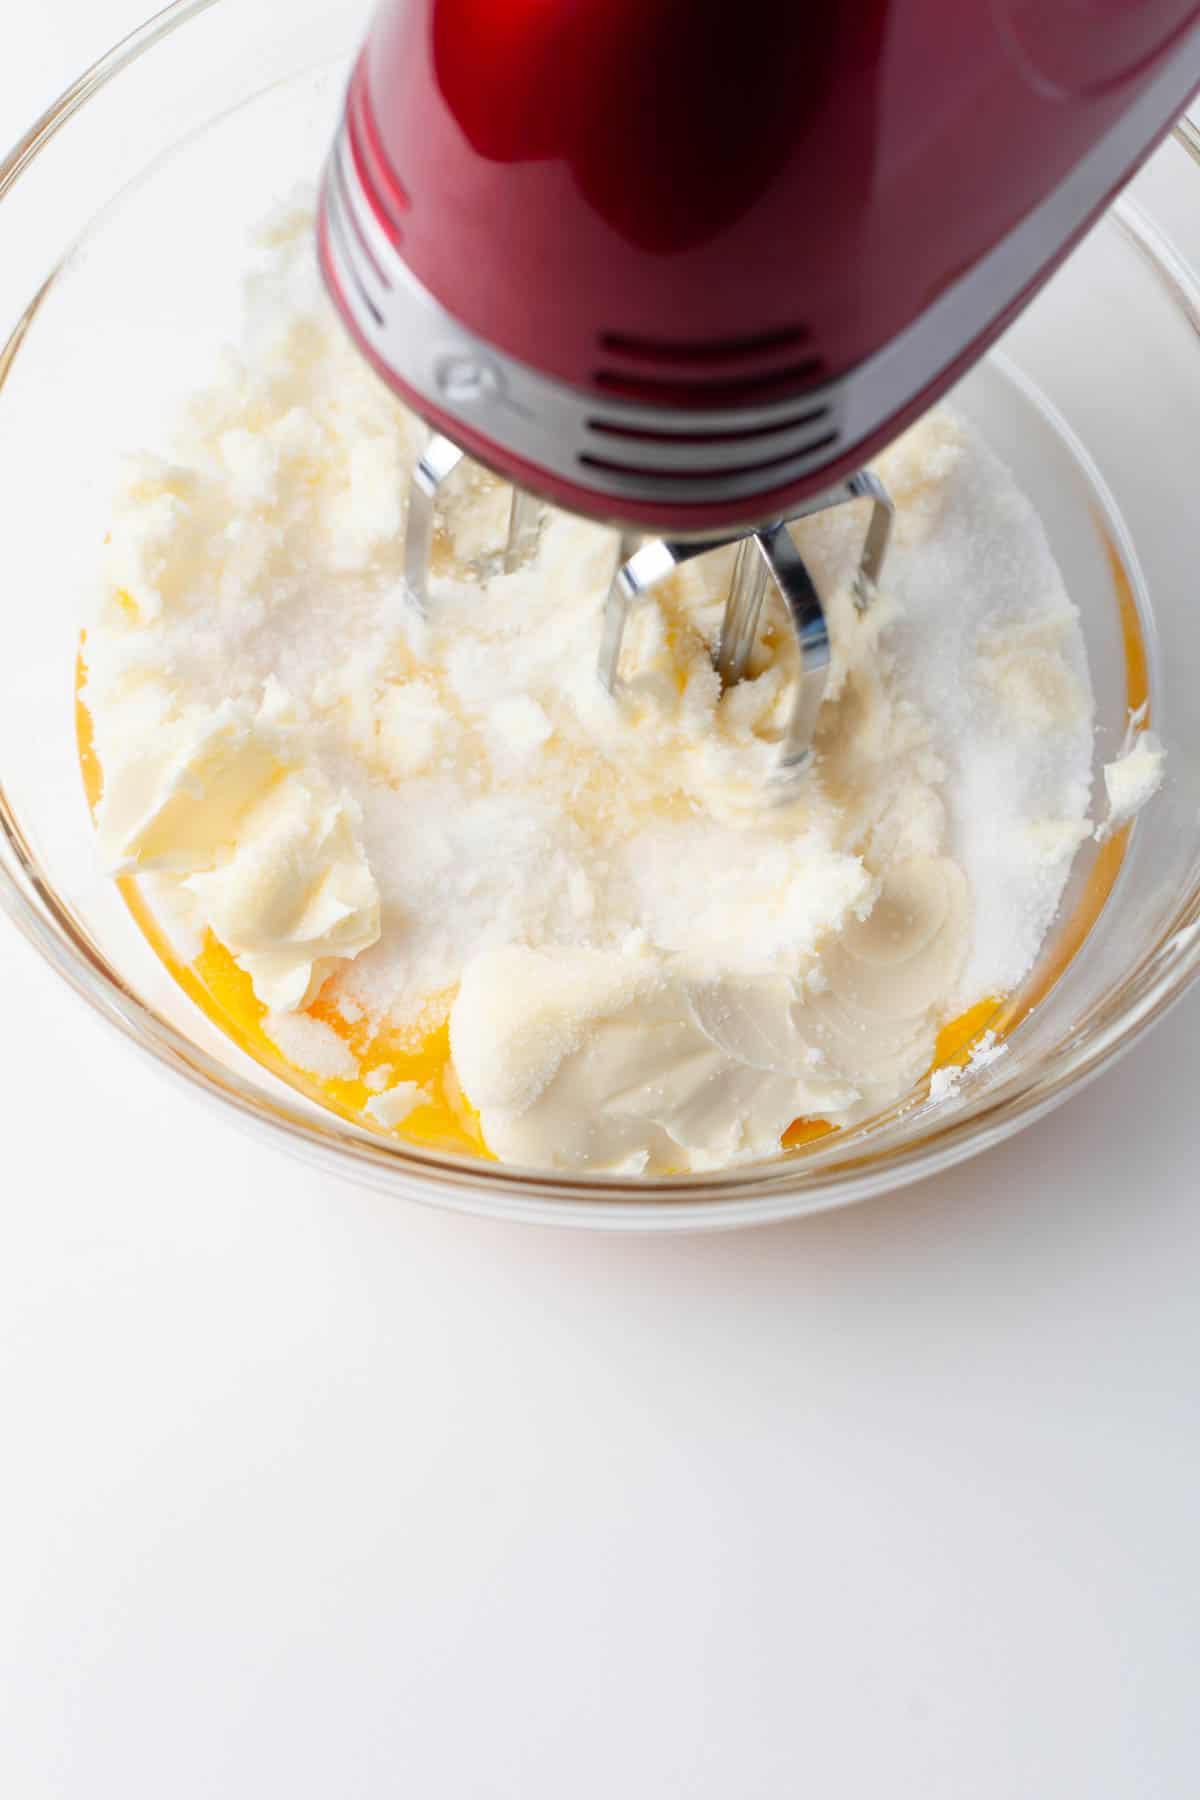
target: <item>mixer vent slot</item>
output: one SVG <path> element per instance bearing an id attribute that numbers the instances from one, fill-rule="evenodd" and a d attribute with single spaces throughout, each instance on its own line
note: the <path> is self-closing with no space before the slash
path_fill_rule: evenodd
<path id="1" fill-rule="evenodd" d="M 704 339 L 655 339 L 609 330 L 599 336 L 599 346 L 606 360 L 592 372 L 594 384 L 603 391 L 630 401 L 684 407 L 734 407 L 763 404 L 817 384 L 825 377 L 824 361 L 811 348 L 811 334 L 805 326 L 791 325 L 740 338 Z"/>
<path id="2" fill-rule="evenodd" d="M 660 414 L 652 423 L 597 412 L 586 420 L 587 441 L 578 458 L 581 466 L 641 482 L 667 482 L 699 489 L 728 479 L 788 470 L 836 447 L 840 436 L 839 412 L 830 399 L 814 395 L 806 402 L 802 397 L 791 407 L 776 409 L 773 417 L 723 422 L 719 409 L 689 423 L 688 409 L 679 407 L 672 416 Z"/>
<path id="3" fill-rule="evenodd" d="M 727 484 L 730 479 L 778 471 L 782 475 L 790 469 L 807 463 L 814 455 L 831 449 L 838 442 L 839 432 L 831 430 L 798 448 L 792 447 L 784 453 L 762 459 L 727 464 L 719 468 L 640 463 L 636 461 L 600 456 L 590 452 L 582 452 L 577 459 L 583 467 L 647 482 L 655 481 L 692 484 L 699 488 L 707 484 Z"/>
<path id="4" fill-rule="evenodd" d="M 776 437 L 784 433 L 793 433 L 811 425 L 818 425 L 829 417 L 830 407 L 824 403 L 756 427 L 657 429 L 632 425 L 624 422 L 595 417 L 586 420 L 588 430 L 605 437 L 628 441 L 672 445 L 723 445 Z"/>
<path id="5" fill-rule="evenodd" d="M 680 406 L 739 408 L 784 398 L 817 383 L 824 370 L 818 359 L 809 359 L 788 368 L 748 377 L 743 375 L 693 380 L 654 378 L 601 368 L 594 373 L 595 385 L 606 392 L 634 402 Z"/>
<path id="6" fill-rule="evenodd" d="M 599 340 L 603 350 L 615 356 L 647 361 L 677 364 L 706 365 L 745 360 L 792 350 L 807 343 L 810 335 L 804 327 L 794 326 L 774 330 L 739 339 L 683 340 L 657 340 L 616 332 L 603 332 Z"/>

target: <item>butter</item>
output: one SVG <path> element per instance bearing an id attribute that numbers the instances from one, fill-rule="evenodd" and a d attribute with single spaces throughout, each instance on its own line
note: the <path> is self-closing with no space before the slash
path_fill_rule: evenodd
<path id="1" fill-rule="evenodd" d="M 99 854 L 108 872 L 118 875 L 151 870 L 185 873 L 211 868 L 233 845 L 245 815 L 284 768 L 279 738 L 244 708 L 227 701 L 209 712 L 196 707 L 158 722 L 152 731 L 126 739 L 120 759 L 110 759 L 97 816 Z"/>
<path id="2" fill-rule="evenodd" d="M 367 1101 L 364 1110 L 366 1117 L 383 1130 L 393 1130 L 399 1127 L 425 1096 L 421 1085 L 413 1081 L 400 1081 Z"/>
<path id="3" fill-rule="evenodd" d="M 450 1017 L 453 1065 L 489 1147 L 502 1161 L 546 1167 L 660 1174 L 706 1170 L 774 1154 L 789 1123 L 805 1115 L 844 1125 L 862 1119 L 920 1077 L 930 1060 L 941 1001 L 961 972 L 969 940 L 969 901 L 963 873 L 947 858 L 918 858 L 891 872 L 867 918 L 849 925 L 808 984 L 783 974 L 724 972 L 711 976 L 687 959 L 587 950 L 536 951 L 515 945 L 483 952 L 468 964 Z"/>
<path id="4" fill-rule="evenodd" d="M 706 982 L 659 963 L 596 950 L 534 951 L 512 946 L 481 954 L 469 964 L 451 1015 L 451 1053 L 459 1081 L 479 1116 L 485 1142 L 501 1160 L 534 1166 L 657 1174 L 717 1167 L 734 1160 L 777 1153 L 780 1136 L 799 1110 L 832 1110 L 855 1097 L 845 1085 L 825 1078 L 794 1025 L 795 986 L 786 976 L 725 976 Z"/>
<path id="5" fill-rule="evenodd" d="M 379 940 L 380 910 L 377 887 L 356 834 L 359 812 L 347 795 L 337 796 L 322 776 L 294 769 L 270 786 L 242 820 L 235 849 L 216 869 L 188 877 L 185 885 L 201 900 L 215 933 L 250 974 L 257 996 L 272 1008 L 303 1006 L 335 958 L 352 958 Z"/>
<path id="6" fill-rule="evenodd" d="M 1107 815 L 1096 835 L 1104 836 L 1129 821 L 1160 788 L 1165 774 L 1165 751 L 1153 731 L 1142 730 L 1124 747 L 1121 756 L 1104 766 L 1103 773 L 1108 805 Z"/>
<path id="7" fill-rule="evenodd" d="M 286 1010 L 269 1010 L 262 1022 L 266 1035 L 287 1060 L 302 1070 L 321 1079 L 354 1079 L 358 1071 L 357 1060 L 347 1045 L 327 1023 L 303 1013 Z"/>
<path id="8" fill-rule="evenodd" d="M 232 701 L 165 719 L 111 766 L 97 817 L 101 855 L 112 874 L 169 873 L 197 900 L 214 932 L 249 973 L 257 996 L 271 1009 L 299 1008 L 338 958 L 353 958 L 380 936 L 379 894 L 359 838 L 360 811 L 350 795 L 336 793 L 320 771 L 304 765 L 286 694 L 270 684 L 256 713 Z"/>

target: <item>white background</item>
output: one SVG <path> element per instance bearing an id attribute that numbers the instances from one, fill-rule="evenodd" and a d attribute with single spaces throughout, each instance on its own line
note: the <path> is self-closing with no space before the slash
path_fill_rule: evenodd
<path id="1" fill-rule="evenodd" d="M 0 922 L 0 1075 L 4 1128 L 0 1263 L 0 1793 L 12 1800 L 391 1800 L 391 1796 L 872 1800 L 1101 1800 L 1194 1795 L 1200 1785 L 1197 1531 L 1200 1478 L 1196 1041 L 1200 999 L 1181 1006 L 1139 1055 L 1024 1137 L 943 1179 L 837 1216 L 753 1233 L 645 1242 L 486 1224 L 407 1208 L 302 1170 L 164 1083 L 98 1024 Z M 0 140 L 6 140 L 142 11 L 143 0 L 48 0 L 21 10 L 0 62 Z"/>

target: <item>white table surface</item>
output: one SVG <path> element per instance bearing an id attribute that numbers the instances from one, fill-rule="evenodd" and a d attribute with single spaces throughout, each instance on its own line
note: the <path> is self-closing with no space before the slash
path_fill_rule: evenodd
<path id="1" fill-rule="evenodd" d="M 157 1077 L 99 1025 L 1 922 L 4 1249 L 0 1260 L 0 1793 L 15 1800 L 392 1800 L 392 1796 L 867 1800 L 1104 1800 L 1193 1795 L 1200 1784 L 1197 1508 L 1200 1497 L 1200 1242 L 1194 1052 L 1200 997 L 1180 1007 L 1137 1057 L 1021 1138 L 944 1178 L 836 1216 L 757 1232 L 647 1241 L 494 1225 L 393 1204 L 285 1161 Z M 71 75 L 139 16 L 143 0 L 45 0 L 23 10 L 0 59 L 0 139 L 10 139 Z"/>

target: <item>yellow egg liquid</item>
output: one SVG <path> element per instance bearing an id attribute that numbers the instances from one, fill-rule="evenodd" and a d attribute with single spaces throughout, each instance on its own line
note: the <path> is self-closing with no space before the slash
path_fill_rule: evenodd
<path id="1" fill-rule="evenodd" d="M 389 1083 L 414 1080 L 429 1094 L 398 1126 L 383 1133 L 421 1145 L 490 1159 L 476 1115 L 461 1096 L 450 1061 L 448 1028 L 445 1024 L 418 1042 L 398 1033 L 349 1022 L 319 995 L 303 1010 L 336 1032 L 360 1063 L 356 1079 L 318 1078 L 307 1073 L 284 1057 L 264 1031 L 265 1006 L 257 999 L 249 976 L 210 931 L 195 959 L 182 963 L 148 907 L 134 877 L 122 877 L 117 884 L 135 922 L 172 977 L 215 1026 L 265 1068 L 303 1094 L 345 1118 L 378 1132 L 383 1130 L 364 1110 L 374 1095 L 365 1078 L 385 1068 Z M 1003 1038 L 1044 997 L 1074 957 L 1105 904 L 1123 861 L 1130 832 L 1127 825 L 1101 844 L 1081 897 L 1019 995 L 987 997 L 944 1025 L 938 1035 L 931 1069 L 966 1064 L 976 1043 L 989 1031 Z M 1125 651 L 1127 704 L 1135 712 L 1148 700 L 1147 664 L 1136 606 L 1120 556 L 1105 536 L 1117 596 Z M 86 673 L 82 638 L 76 673 L 76 725 L 79 757 L 87 801 L 94 812 L 104 781 L 94 747 L 91 717 L 80 696 Z M 800 1118 L 783 1134 L 783 1148 L 794 1151 L 833 1133 L 837 1128 L 825 1120 Z"/>

